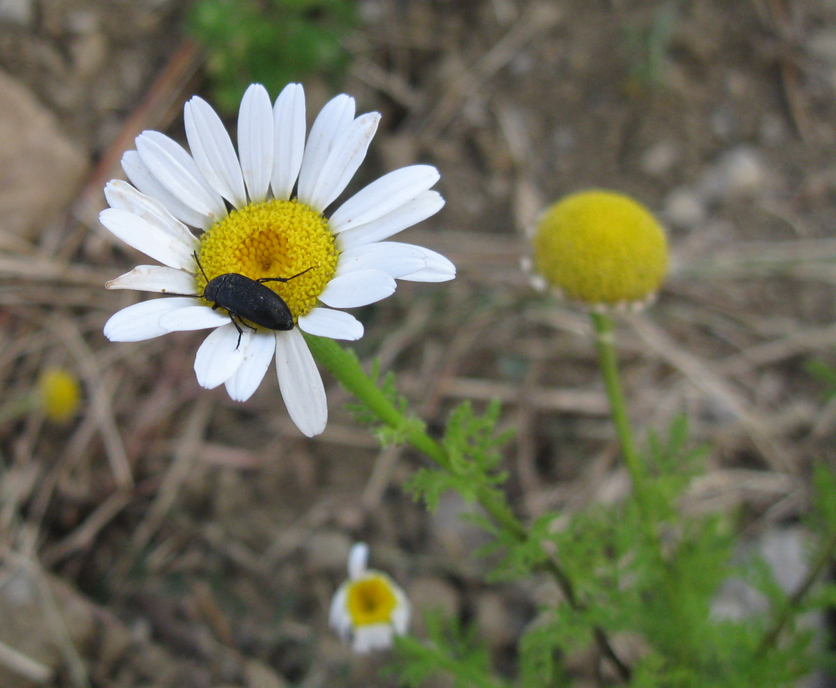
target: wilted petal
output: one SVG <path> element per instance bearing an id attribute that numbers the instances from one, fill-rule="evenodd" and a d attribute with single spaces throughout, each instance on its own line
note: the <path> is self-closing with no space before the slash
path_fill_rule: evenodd
<path id="1" fill-rule="evenodd" d="M 141 265 L 113 280 L 108 281 L 105 285 L 107 289 L 127 289 L 181 295 L 195 295 L 195 279 L 192 273 L 185 271 L 162 266 Z"/>

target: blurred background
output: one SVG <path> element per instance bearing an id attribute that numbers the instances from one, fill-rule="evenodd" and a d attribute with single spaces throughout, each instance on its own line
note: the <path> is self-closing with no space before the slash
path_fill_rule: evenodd
<path id="1" fill-rule="evenodd" d="M 675 264 L 655 306 L 620 318 L 619 341 L 632 417 L 642 437 L 687 412 L 695 440 L 709 446 L 708 469 L 682 508 L 738 513 L 746 536 L 777 562 L 788 584 L 798 579 L 804 536 L 796 521 L 807 505 L 810 463 L 836 461 L 836 322 L 836 4 L 831 0 L 271 0 L 0 0 L 0 620 L 0 686 L 170 687 L 397 686 L 379 673 L 385 657 L 355 658 L 327 629 L 327 609 L 353 541 L 370 542 L 372 567 L 385 569 L 407 590 L 417 611 L 438 607 L 477 629 L 500 671 L 514 673 L 516 639 L 553 592 L 545 581 L 487 587 L 480 581 L 484 562 L 472 554 L 483 536 L 460 517 L 469 507 L 450 497 L 430 516 L 399 488 L 422 459 L 406 448 L 383 449 L 344 409 L 348 396 L 326 377 L 331 417 L 324 435 L 309 441 L 288 421 L 272 371 L 250 402 L 199 388 L 191 365 L 204 333 L 179 333 L 137 344 L 110 344 L 101 333 L 106 318 L 141 295 L 106 291 L 102 284 L 143 260 L 97 224 L 104 182 L 122 175 L 118 160 L 142 129 L 161 130 L 183 143 L 182 106 L 196 92 L 214 103 L 234 130 L 240 96 L 252 80 L 266 84 L 273 99 L 288 80 L 303 82 L 311 115 L 338 91 L 354 95 L 360 112 L 381 111 L 382 126 L 350 191 L 397 167 L 422 161 L 439 167 L 446 208 L 402 237 L 451 257 L 460 272 L 455 282 L 438 285 L 400 283 L 395 297 L 358 311 L 367 333 L 354 347 L 363 360 L 396 372 L 400 389 L 435 430 L 458 401 L 503 401 L 503 427 L 517 431 L 505 452 L 514 504 L 523 519 L 621 497 L 627 490 L 585 313 L 532 290 L 521 263 L 528 253 L 526 235 L 543 206 L 572 191 L 596 186 L 627 192 L 656 212 L 667 228 Z M 60 421 L 38 399 L 38 379 L 58 367 L 80 381 L 80 405 Z M 593 676 L 593 660 L 579 656 L 573 666 L 579 677 Z"/>

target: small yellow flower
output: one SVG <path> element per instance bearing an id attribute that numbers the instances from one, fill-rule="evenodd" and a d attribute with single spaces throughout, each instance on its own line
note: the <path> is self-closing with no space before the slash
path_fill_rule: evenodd
<path id="1" fill-rule="evenodd" d="M 657 292 L 666 274 L 668 266 L 668 252 L 665 234 L 659 223 L 645 207 L 623 194 L 601 190 L 592 190 L 569 195 L 547 209 L 539 221 L 533 241 L 535 269 L 549 285 L 560 290 L 565 297 L 591 305 L 613 306 L 647 301 Z"/>
<path id="2" fill-rule="evenodd" d="M 49 420 L 60 423 L 68 421 L 75 415 L 80 404 L 81 394 L 80 386 L 77 378 L 69 372 L 60 368 L 46 368 L 39 378 L 37 391 L 40 406 L 44 411 Z"/>
<path id="3" fill-rule="evenodd" d="M 353 651 L 363 654 L 376 649 L 385 649 L 391 646 L 395 635 L 406 634 L 410 615 L 410 605 L 403 591 L 387 574 L 366 568 L 369 547 L 363 543 L 356 543 L 350 552 L 348 565 L 349 579 L 339 587 L 332 600 L 329 617 L 330 624 L 344 640 L 351 639 Z"/>

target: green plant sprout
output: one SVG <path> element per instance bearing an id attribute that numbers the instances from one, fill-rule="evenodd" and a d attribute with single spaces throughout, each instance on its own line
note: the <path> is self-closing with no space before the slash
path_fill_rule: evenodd
<path id="1" fill-rule="evenodd" d="M 349 0 L 269 0 L 262 2 L 254 0 L 198 0 L 191 9 L 188 22 L 190 32 L 207 52 L 206 68 L 212 81 L 216 105 L 224 112 L 230 113 L 236 110 L 247 85 L 254 82 L 261 83 L 272 93 L 278 92 L 285 84 L 313 74 L 338 77 L 349 63 L 349 55 L 342 45 L 342 38 L 355 23 L 355 4 Z"/>

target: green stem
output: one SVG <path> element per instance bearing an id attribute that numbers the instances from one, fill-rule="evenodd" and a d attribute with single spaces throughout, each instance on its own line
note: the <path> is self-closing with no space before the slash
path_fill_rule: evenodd
<path id="1" fill-rule="evenodd" d="M 613 419 L 621 446 L 623 458 L 633 485 L 633 497 L 638 510 L 644 537 L 655 551 L 664 574 L 663 592 L 669 614 L 682 617 L 680 609 L 681 595 L 677 594 L 677 579 L 663 553 L 659 538 L 657 518 L 650 502 L 646 465 L 636 450 L 619 373 L 614 337 L 613 319 L 603 313 L 589 312 L 596 335 L 596 347 Z M 678 646 L 681 660 L 686 666 L 690 659 L 690 645 L 686 636 L 688 629 L 683 626 L 683 635 L 674 641 Z"/>
<path id="2" fill-rule="evenodd" d="M 596 335 L 596 347 L 614 424 L 617 432 L 625 464 L 630 475 L 638 506 L 644 517 L 648 516 L 645 492 L 645 468 L 635 447 L 619 373 L 614 341 L 613 324 L 610 317 L 602 313 L 590 312 L 591 318 Z"/>
<path id="3" fill-rule="evenodd" d="M 305 338 L 316 360 L 339 380 L 345 389 L 351 393 L 383 422 L 393 428 L 405 432 L 406 441 L 433 461 L 442 469 L 452 472 L 451 461 L 444 447 L 423 432 L 423 426 L 415 423 L 398 410 L 377 385 L 365 372 L 356 356 L 331 339 L 305 334 Z M 500 494 L 484 487 L 477 492 L 477 500 L 482 507 L 503 530 L 519 542 L 526 542 L 529 537 L 527 530 L 514 515 L 507 502 Z M 583 609 L 583 605 L 577 598 L 572 583 L 556 561 L 549 559 L 543 567 L 554 579 L 572 608 L 579 611 Z M 602 654 L 611 661 L 623 682 L 629 681 L 631 670 L 616 654 L 605 632 L 597 626 L 593 629 L 596 642 Z"/>
<path id="4" fill-rule="evenodd" d="M 762 656 L 772 649 L 785 627 L 801 611 L 801 604 L 824 569 L 833 559 L 836 548 L 836 535 L 831 535 L 821 543 L 819 548 L 811 559 L 811 564 L 805 578 L 788 599 L 786 603 L 774 620 L 772 625 L 765 633 L 755 652 L 755 656 Z"/>
<path id="5" fill-rule="evenodd" d="M 405 432 L 407 442 L 447 471 L 451 471 L 450 460 L 445 449 L 441 445 L 426 434 L 423 429 L 400 412 L 365 372 L 356 356 L 331 339 L 309 335 L 304 336 L 316 360 L 339 380 L 345 388 L 359 400 L 383 422 L 393 428 Z M 505 503 L 497 498 L 496 494 L 488 490 L 480 490 L 477 496 L 481 505 L 497 523 L 519 540 L 525 540 L 527 536 L 526 530 L 506 507 Z"/>

